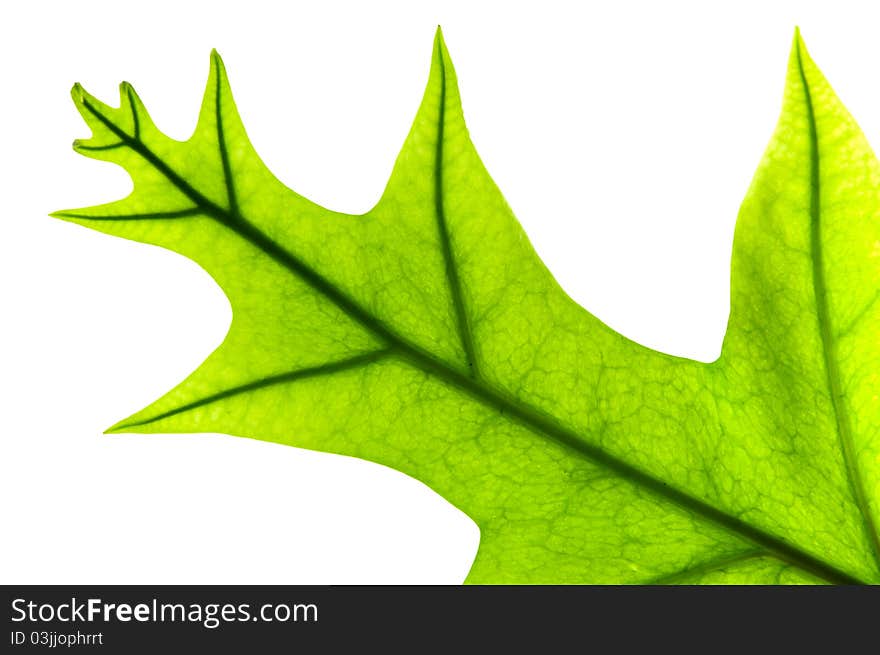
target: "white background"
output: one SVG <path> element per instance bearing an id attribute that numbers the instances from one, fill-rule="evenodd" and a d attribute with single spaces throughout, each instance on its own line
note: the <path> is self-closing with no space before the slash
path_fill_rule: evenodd
<path id="1" fill-rule="evenodd" d="M 213 46 L 224 56 L 238 105 L 253 142 L 271 169 L 297 191 L 332 209 L 362 213 L 377 200 L 422 95 L 436 23 L 441 24 L 458 72 L 472 140 L 545 261 L 572 297 L 619 331 L 653 348 L 709 362 L 718 355 L 728 313 L 728 272 L 735 213 L 776 121 L 793 27 L 800 24 L 809 49 L 874 144 L 880 143 L 880 10 L 845 2 L 629 2 L 599 3 L 381 2 L 359 3 L 161 2 L 4 3 L 0 12 L 0 165 L 2 196 L 0 340 L 0 583 L 460 583 L 467 573 L 480 537 L 472 521 L 417 481 L 372 463 L 220 435 L 102 436 L 103 429 L 158 397 L 196 367 L 222 340 L 232 315 L 224 295 L 200 268 L 178 255 L 49 219 L 49 211 L 105 202 L 126 195 L 131 184 L 122 170 L 75 155 L 69 142 L 89 134 L 66 94 L 74 81 L 115 105 L 119 80 L 133 82 L 161 129 L 185 139 L 194 124 Z"/>

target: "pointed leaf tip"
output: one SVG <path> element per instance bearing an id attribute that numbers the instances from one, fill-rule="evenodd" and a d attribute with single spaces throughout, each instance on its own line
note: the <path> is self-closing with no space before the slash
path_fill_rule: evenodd
<path id="1" fill-rule="evenodd" d="M 103 432 L 104 435 L 108 435 L 117 434 L 124 432 L 126 427 L 127 421 L 130 419 L 123 419 L 112 425 L 106 428 Z"/>
<path id="2" fill-rule="evenodd" d="M 210 66 L 209 79 L 216 78 L 221 85 L 227 78 L 226 68 L 222 58 L 216 49 L 212 49 L 210 57 Z"/>
<path id="3" fill-rule="evenodd" d="M 786 90 L 787 94 L 791 88 L 800 89 L 803 82 L 803 72 L 804 52 L 803 43 L 799 27 L 795 26 L 789 51 Z M 795 92 L 799 95 L 802 91 Z"/>
<path id="4" fill-rule="evenodd" d="M 811 61 L 811 58 L 807 49 L 804 39 L 798 26 L 795 26 L 792 48 L 792 55 L 796 56 L 805 61 Z"/>
<path id="5" fill-rule="evenodd" d="M 126 81 L 122 81 L 119 85 L 119 93 L 121 102 L 121 106 L 125 106 L 128 104 L 135 105 L 135 99 L 137 95 L 132 85 Z"/>
<path id="6" fill-rule="evenodd" d="M 435 46 L 442 52 L 446 50 L 445 40 L 442 31 L 439 24 L 435 33 Z"/>
<path id="7" fill-rule="evenodd" d="M 71 96 L 75 104 L 77 104 L 80 108 L 84 107 L 85 103 L 88 102 L 95 105 L 107 107 L 104 103 L 90 93 L 78 82 L 73 85 L 71 89 Z"/>
<path id="8" fill-rule="evenodd" d="M 442 63 L 444 72 L 451 64 L 451 59 L 439 24 L 435 34 L 434 45 L 433 58 L 440 61 Z"/>

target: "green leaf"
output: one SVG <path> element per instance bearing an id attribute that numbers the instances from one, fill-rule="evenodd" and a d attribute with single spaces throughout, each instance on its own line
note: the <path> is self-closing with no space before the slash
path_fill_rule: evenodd
<path id="1" fill-rule="evenodd" d="M 130 85 L 122 83 L 120 108 L 108 107 L 75 85 L 72 97 L 94 135 L 73 145 L 77 152 L 124 166 L 135 183 L 131 196 L 106 205 L 54 214 L 100 231 L 169 248 L 199 262 L 226 292 L 235 315 L 226 340 L 192 375 L 155 403 L 113 427 L 110 432 L 222 432 L 362 458 L 390 466 L 423 481 L 473 518 L 481 530 L 481 545 L 467 581 L 481 583 L 756 583 L 880 583 L 880 402 L 878 398 L 880 294 L 880 167 L 860 131 L 795 36 L 781 120 L 741 209 L 734 245 L 730 322 L 720 359 L 708 365 L 655 352 L 618 335 L 568 298 L 541 262 L 477 155 L 464 123 L 455 71 L 438 29 L 427 91 L 382 198 L 372 210 L 358 217 L 326 210 L 285 187 L 268 171 L 250 145 L 233 101 L 223 63 L 215 52 L 196 132 L 182 143 L 160 133 Z"/>

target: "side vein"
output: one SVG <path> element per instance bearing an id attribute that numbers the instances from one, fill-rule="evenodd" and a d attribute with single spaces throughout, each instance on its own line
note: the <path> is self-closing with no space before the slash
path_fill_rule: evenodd
<path id="1" fill-rule="evenodd" d="M 254 391 L 278 384 L 288 383 L 305 379 L 328 375 L 367 366 L 380 360 L 389 354 L 389 349 L 382 349 L 334 362 L 296 370 L 260 379 L 219 392 L 165 412 L 145 420 L 120 424 L 113 429 L 122 429 L 149 424 L 216 402 L 248 392 Z"/>
<path id="2" fill-rule="evenodd" d="M 195 216 L 201 214 L 202 210 L 197 207 L 174 211 L 153 212 L 100 216 L 96 216 L 75 212 L 67 212 L 63 211 L 53 213 L 52 216 L 64 218 L 86 219 L 98 221 L 119 220 L 123 221 L 130 220 L 171 219 Z"/>
<path id="3" fill-rule="evenodd" d="M 683 583 L 689 578 L 709 572 L 722 570 L 731 565 L 767 556 L 763 550 L 757 549 L 751 549 L 731 556 L 721 557 L 709 560 L 667 575 L 662 575 L 651 579 L 641 584 L 648 585 L 670 585 Z"/>
<path id="4" fill-rule="evenodd" d="M 468 367 L 472 377 L 479 377 L 478 364 L 473 339 L 469 323 L 460 280 L 447 224 L 443 196 L 443 155 L 446 100 L 446 68 L 441 43 L 438 38 L 437 44 L 438 52 L 437 57 L 440 67 L 441 91 L 440 96 L 437 139 L 434 170 L 435 184 L 435 211 L 442 250 L 448 287 L 453 300 L 459 337 L 466 356 Z"/>
<path id="5" fill-rule="evenodd" d="M 867 539 L 870 544 L 875 562 L 880 570 L 880 537 L 871 514 L 854 447 L 850 419 L 845 403 L 845 393 L 841 384 L 841 376 L 835 339 L 833 334 L 824 269 L 824 254 L 822 240 L 820 158 L 817 128 L 811 94 L 801 58 L 801 46 L 797 47 L 797 59 L 800 77 L 804 89 L 810 136 L 810 229 L 813 279 L 819 331 L 821 338 L 826 377 L 835 417 L 838 436 L 845 464 L 847 477 L 850 489 L 862 519 L 863 527 Z"/>
<path id="6" fill-rule="evenodd" d="M 130 85 L 125 82 L 125 90 L 131 110 L 133 124 L 134 139 L 140 139 L 140 119 L 137 110 L 134 94 Z"/>
<path id="7" fill-rule="evenodd" d="M 126 144 L 122 142 L 117 142 L 112 144 L 100 146 L 95 146 L 83 145 L 77 142 L 74 146 L 76 150 L 81 151 L 106 151 L 116 149 L 125 146 Z"/>
<path id="8" fill-rule="evenodd" d="M 222 164 L 230 209 L 231 215 L 236 216 L 240 215 L 227 145 L 224 132 L 222 109 L 222 84 L 224 77 L 218 56 L 212 56 L 212 63 L 215 69 L 216 86 L 215 93 L 215 111 L 217 134 L 220 156 Z"/>

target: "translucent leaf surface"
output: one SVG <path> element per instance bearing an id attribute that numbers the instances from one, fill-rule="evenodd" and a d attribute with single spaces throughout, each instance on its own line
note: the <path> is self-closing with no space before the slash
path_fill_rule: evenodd
<path id="1" fill-rule="evenodd" d="M 830 583 L 879 582 L 880 418 L 878 366 L 880 355 L 880 167 L 864 138 L 796 37 L 789 65 L 782 118 L 741 209 L 734 244 L 730 321 L 720 360 L 709 365 L 654 352 L 617 334 L 567 297 L 541 262 L 477 155 L 465 126 L 454 68 L 438 31 L 426 94 L 380 202 L 364 216 L 324 210 L 281 184 L 254 153 L 238 116 L 222 62 L 215 52 L 197 128 L 188 142 L 173 141 L 158 130 L 129 84 L 121 85 L 121 107 L 109 107 L 76 86 L 72 97 L 94 136 L 74 143 L 78 153 L 124 166 L 135 183 L 131 196 L 107 205 L 55 213 L 58 217 L 115 235 L 172 249 L 201 264 L 223 288 L 233 307 L 233 323 L 223 344 L 186 380 L 150 406 L 110 429 L 115 432 L 221 432 L 369 459 L 420 479 L 474 519 L 481 531 L 481 545 L 468 580 L 480 583 Z"/>

